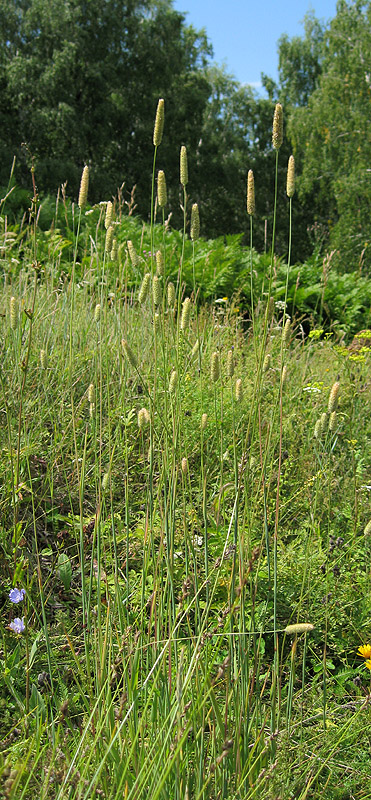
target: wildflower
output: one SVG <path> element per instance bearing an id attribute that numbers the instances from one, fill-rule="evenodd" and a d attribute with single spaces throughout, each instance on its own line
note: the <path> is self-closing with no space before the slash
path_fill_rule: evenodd
<path id="1" fill-rule="evenodd" d="M 12 603 L 17 604 L 23 601 L 24 598 L 26 593 L 25 589 L 21 589 L 19 590 L 16 586 L 15 588 L 11 590 L 9 594 L 9 598 Z"/>
<path id="2" fill-rule="evenodd" d="M 367 644 L 365 645 L 361 645 L 356 654 L 366 659 L 370 659 L 371 657 L 371 644 Z"/>
<path id="3" fill-rule="evenodd" d="M 371 671 L 371 659 L 369 659 L 365 661 L 365 665 L 367 669 Z"/>
<path id="4" fill-rule="evenodd" d="M 9 625 L 9 629 L 10 629 L 16 633 L 19 634 L 23 633 L 25 630 L 24 617 L 20 618 L 16 617 Z"/>

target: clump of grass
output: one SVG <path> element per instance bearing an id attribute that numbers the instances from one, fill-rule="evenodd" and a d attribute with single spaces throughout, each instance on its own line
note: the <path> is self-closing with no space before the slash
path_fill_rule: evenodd
<path id="1" fill-rule="evenodd" d="M 80 278 L 76 279 L 87 198 L 88 169 L 83 170 L 69 280 L 60 285 L 55 262 L 40 270 L 37 260 L 37 213 L 32 218 L 34 269 L 25 262 L 3 291 L 1 391 L 3 409 L 0 519 L 4 560 L 3 709 L 3 793 L 10 798 L 99 798 L 253 798 L 259 795 L 288 797 L 331 796 L 337 749 L 360 730 L 368 687 L 368 658 L 360 664 L 356 652 L 369 625 L 368 559 L 370 555 L 367 464 L 364 455 L 370 434 L 366 357 L 353 363 L 321 335 L 303 339 L 299 320 L 287 313 L 289 269 L 283 295 L 276 297 L 273 248 L 262 296 L 254 299 L 252 229 L 254 182 L 249 171 L 247 205 L 250 222 L 251 315 L 248 326 L 238 310 L 238 300 L 217 297 L 207 305 L 201 304 L 195 264 L 206 266 L 197 203 L 187 215 L 187 190 L 193 197 L 185 147 L 180 149 L 180 183 L 183 189 L 184 225 L 176 274 L 171 273 L 172 239 L 165 225 L 155 225 L 154 183 L 156 154 L 164 133 L 164 101 L 160 99 L 155 117 L 149 253 L 139 237 L 130 239 L 113 202 L 103 205 Z M 272 125 L 276 164 L 282 142 L 282 108 L 277 105 Z M 294 178 L 291 160 L 287 178 L 289 242 Z M 159 208 L 167 206 L 166 190 L 159 170 L 157 190 Z M 192 254 L 189 284 L 183 279 L 187 246 Z M 116 235 L 117 268 L 106 269 Z"/>

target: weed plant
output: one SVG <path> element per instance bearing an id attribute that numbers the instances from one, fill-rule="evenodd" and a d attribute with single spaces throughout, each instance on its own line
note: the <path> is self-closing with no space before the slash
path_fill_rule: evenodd
<path id="1" fill-rule="evenodd" d="M 1 738 L 2 798 L 68 800 L 267 798 L 369 798 L 371 628 L 370 623 L 370 333 L 364 330 L 349 348 L 315 327 L 307 334 L 292 312 L 300 287 L 294 267 L 286 266 L 280 287 L 274 250 L 259 259 L 261 280 L 255 273 L 258 257 L 252 249 L 254 206 L 248 201 L 250 248 L 240 260 L 235 290 L 246 284 L 252 314 L 241 314 L 241 295 L 219 296 L 235 243 L 218 241 L 213 249 L 199 238 L 199 209 L 191 201 L 185 148 L 181 153 L 182 234 L 169 231 L 164 172 L 156 198 L 156 170 L 161 161 L 164 104 L 160 102 L 156 116 L 150 226 L 141 228 L 117 199 L 89 209 L 86 168 L 77 207 L 58 197 L 54 224 L 46 235 L 39 231 L 39 203 L 34 172 L 30 215 L 16 232 L 7 229 L 5 200 L 2 209 L 3 271 L 1 333 L 1 450 L 0 538 L 2 563 Z M 278 165 L 282 109 L 276 109 L 273 136 Z M 64 214 L 69 238 L 58 230 L 59 213 Z"/>

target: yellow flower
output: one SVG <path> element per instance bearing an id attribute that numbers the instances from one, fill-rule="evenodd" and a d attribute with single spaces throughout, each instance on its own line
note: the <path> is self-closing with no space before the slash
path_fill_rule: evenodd
<path id="1" fill-rule="evenodd" d="M 365 665 L 367 669 L 371 671 L 371 659 L 367 659 L 369 660 L 366 660 Z"/>
<path id="2" fill-rule="evenodd" d="M 368 669 L 371 669 L 371 644 L 367 644 L 365 645 L 361 645 L 358 650 L 357 654 L 364 658 L 369 660 L 369 663 L 365 662 Z"/>

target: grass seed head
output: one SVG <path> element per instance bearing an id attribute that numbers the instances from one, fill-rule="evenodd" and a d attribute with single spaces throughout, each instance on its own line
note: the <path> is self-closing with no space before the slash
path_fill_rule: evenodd
<path id="1" fill-rule="evenodd" d="M 306 633 L 311 631 L 314 630 L 314 625 L 309 623 L 296 623 L 298 624 L 287 625 L 284 630 L 285 633 L 290 634 L 295 634 Z"/>
<path id="2" fill-rule="evenodd" d="M 135 268 L 138 266 L 140 261 L 139 257 L 131 240 L 127 240 L 127 246 L 130 259 L 131 262 L 133 267 Z"/>
<path id="3" fill-rule="evenodd" d="M 234 373 L 234 365 L 233 350 L 229 349 L 227 356 L 227 365 L 226 369 L 227 373 L 227 377 L 230 379 L 233 377 Z"/>
<path id="4" fill-rule="evenodd" d="M 164 275 L 164 258 L 162 253 L 160 250 L 156 251 L 156 267 L 157 275 L 162 276 Z"/>
<path id="5" fill-rule="evenodd" d="M 95 397 L 95 388 L 93 383 L 91 383 L 88 388 L 88 399 L 89 403 L 94 403 Z"/>
<path id="6" fill-rule="evenodd" d="M 211 357 L 211 379 L 213 383 L 217 382 L 220 376 L 220 365 L 219 356 L 218 352 L 214 352 Z"/>
<path id="7" fill-rule="evenodd" d="M 328 414 L 327 412 L 323 412 L 321 415 L 320 420 L 321 435 L 323 435 L 325 433 L 327 424 L 328 422 Z"/>
<path id="8" fill-rule="evenodd" d="M 167 288 L 167 299 L 168 305 L 171 309 L 174 306 L 176 297 L 175 288 L 174 284 L 170 281 Z"/>
<path id="9" fill-rule="evenodd" d="M 192 206 L 191 217 L 191 226 L 190 233 L 192 241 L 196 241 L 199 237 L 200 233 L 200 224 L 198 204 L 194 203 Z"/>
<path id="10" fill-rule="evenodd" d="M 180 328 L 182 332 L 186 331 L 189 325 L 191 309 L 191 301 L 188 296 L 183 302 L 181 318 L 180 323 Z"/>
<path id="11" fill-rule="evenodd" d="M 241 404 L 243 397 L 243 387 L 241 378 L 236 380 L 235 389 L 235 397 L 237 402 Z"/>
<path id="12" fill-rule="evenodd" d="M 176 390 L 177 386 L 177 381 L 178 377 L 177 372 L 176 370 L 172 370 L 170 377 L 169 384 L 169 392 L 170 394 L 174 394 Z"/>
<path id="13" fill-rule="evenodd" d="M 41 349 L 40 352 L 40 362 L 42 369 L 46 369 L 48 364 L 48 361 L 47 352 L 45 349 Z"/>
<path id="14" fill-rule="evenodd" d="M 153 298 L 153 302 L 156 307 L 161 305 L 162 299 L 162 294 L 161 283 L 160 279 L 156 274 L 153 278 L 152 289 Z"/>
<path id="15" fill-rule="evenodd" d="M 286 319 L 286 321 L 283 329 L 282 336 L 283 347 L 287 347 L 289 343 L 291 332 L 291 324 L 290 319 Z"/>
<path id="16" fill-rule="evenodd" d="M 132 367 L 136 368 L 137 364 L 137 360 L 131 348 L 126 339 L 122 339 L 122 347 L 125 355 Z"/>
<path id="17" fill-rule="evenodd" d="M 107 229 L 105 243 L 105 249 L 106 253 L 111 254 L 112 248 L 113 237 L 114 229 L 112 225 Z"/>
<path id="18" fill-rule="evenodd" d="M 364 535 L 366 536 L 371 535 L 371 519 L 366 525 L 364 529 Z"/>
<path id="19" fill-rule="evenodd" d="M 94 322 L 97 323 L 99 322 L 101 314 L 101 304 L 97 303 L 99 304 L 96 304 L 94 312 Z"/>
<path id="20" fill-rule="evenodd" d="M 289 198 L 293 197 L 295 190 L 295 163 L 293 155 L 290 155 L 288 163 L 287 176 L 287 180 L 286 191 Z"/>
<path id="21" fill-rule="evenodd" d="M 277 103 L 275 107 L 273 122 L 273 126 L 272 141 L 274 149 L 278 150 L 281 146 L 283 141 L 283 111 L 281 103 Z"/>
<path id="22" fill-rule="evenodd" d="M 328 403 L 328 411 L 330 414 L 334 411 L 336 410 L 338 403 L 338 398 L 340 386 L 340 382 L 335 382 L 332 387 L 331 390 Z"/>
<path id="23" fill-rule="evenodd" d="M 181 185 L 185 188 L 188 182 L 188 166 L 187 151 L 185 146 L 182 146 L 180 153 L 180 181 Z"/>
<path id="24" fill-rule="evenodd" d="M 111 259 L 112 261 L 116 261 L 117 260 L 118 252 L 118 243 L 116 238 L 113 238 L 112 244 L 111 255 Z"/>
<path id="25" fill-rule="evenodd" d="M 271 364 L 271 354 L 269 353 L 268 352 L 265 356 L 263 364 L 263 373 L 267 372 L 270 368 Z"/>
<path id="26" fill-rule="evenodd" d="M 153 145 L 157 148 L 161 143 L 163 134 L 164 124 L 164 99 L 159 99 L 156 112 L 153 135 Z"/>
<path id="27" fill-rule="evenodd" d="M 161 317 L 159 313 L 157 311 L 154 315 L 154 327 L 156 335 L 158 333 L 159 333 L 161 325 Z"/>
<path id="28" fill-rule="evenodd" d="M 192 358 L 194 358 L 198 355 L 199 351 L 199 341 L 198 338 L 192 348 L 191 355 Z"/>
<path id="29" fill-rule="evenodd" d="M 332 433 L 336 430 L 337 422 L 337 415 L 335 410 L 332 412 L 331 412 L 329 420 L 329 429 Z"/>
<path id="30" fill-rule="evenodd" d="M 201 417 L 201 428 L 203 432 L 206 428 L 208 420 L 208 416 L 207 413 L 203 413 Z"/>
<path id="31" fill-rule="evenodd" d="M 167 191 L 165 174 L 163 170 L 159 170 L 158 174 L 157 183 L 157 190 L 158 204 L 160 208 L 164 208 L 167 204 Z"/>
<path id="32" fill-rule="evenodd" d="M 287 367 L 285 364 L 282 369 L 282 387 L 284 386 L 287 380 Z"/>
<path id="33" fill-rule="evenodd" d="M 150 420 L 150 415 L 148 411 L 145 407 L 144 407 L 139 410 L 138 415 L 138 427 L 141 431 L 149 424 Z"/>
<path id="34" fill-rule="evenodd" d="M 247 213 L 251 216 L 255 214 L 255 197 L 254 176 L 253 171 L 250 169 L 248 173 L 247 184 Z"/>
<path id="35" fill-rule="evenodd" d="M 106 208 L 105 221 L 105 227 L 107 231 L 110 226 L 112 221 L 113 205 L 111 201 L 108 201 L 107 204 Z"/>
<path id="36" fill-rule="evenodd" d="M 314 434 L 313 434 L 315 439 L 320 439 L 322 435 L 322 432 L 321 419 L 317 419 L 317 420 L 314 427 Z"/>
<path id="37" fill-rule="evenodd" d="M 89 405 L 89 414 L 90 418 L 92 418 L 94 417 L 95 409 L 95 403 L 93 402 L 92 401 Z"/>
<path id="38" fill-rule="evenodd" d="M 88 192 L 89 178 L 89 169 L 86 165 L 83 170 L 80 185 L 78 204 L 79 208 L 81 209 L 86 205 Z"/>
<path id="39" fill-rule="evenodd" d="M 16 299 L 13 295 L 10 299 L 10 326 L 13 331 L 17 330 L 18 320 L 18 308 Z"/>
<path id="40" fill-rule="evenodd" d="M 187 474 L 188 470 L 188 461 L 186 457 L 183 457 L 181 464 L 182 473 L 185 475 Z"/>
<path id="41" fill-rule="evenodd" d="M 147 298 L 148 295 L 151 278 L 151 277 L 150 273 L 146 273 L 143 278 L 141 286 L 139 291 L 138 298 L 138 303 L 143 304 Z"/>

